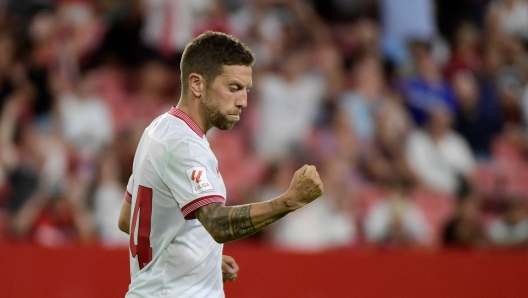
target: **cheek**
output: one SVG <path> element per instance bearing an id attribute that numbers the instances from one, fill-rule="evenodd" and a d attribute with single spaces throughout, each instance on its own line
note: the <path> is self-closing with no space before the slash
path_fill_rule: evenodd
<path id="1" fill-rule="evenodd" d="M 236 98 L 234 94 L 233 93 L 229 91 L 225 91 L 218 94 L 217 101 L 220 109 L 223 110 L 227 110 L 231 108 L 234 106 L 235 98 Z"/>

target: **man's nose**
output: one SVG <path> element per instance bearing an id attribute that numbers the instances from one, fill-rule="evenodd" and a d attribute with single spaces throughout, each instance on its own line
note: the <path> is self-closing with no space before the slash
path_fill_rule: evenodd
<path id="1" fill-rule="evenodd" d="M 247 107 L 247 92 L 239 92 L 242 94 L 236 99 L 235 103 L 236 107 L 240 108 L 244 108 Z"/>

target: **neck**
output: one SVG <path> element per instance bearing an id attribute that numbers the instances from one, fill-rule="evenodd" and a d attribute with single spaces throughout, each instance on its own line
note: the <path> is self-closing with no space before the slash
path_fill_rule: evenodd
<path id="1" fill-rule="evenodd" d="M 176 107 L 180 110 L 185 113 L 199 126 L 201 130 L 205 133 L 212 128 L 212 125 L 208 122 L 204 112 L 201 108 L 200 99 L 198 98 L 185 98 L 182 96 L 179 101 Z"/>

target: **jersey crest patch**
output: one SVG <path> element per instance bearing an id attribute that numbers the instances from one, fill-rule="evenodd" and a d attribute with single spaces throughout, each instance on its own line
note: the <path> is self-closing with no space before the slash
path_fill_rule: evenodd
<path id="1" fill-rule="evenodd" d="M 192 192 L 196 194 L 201 193 L 205 191 L 214 189 L 214 188 L 208 179 L 205 167 L 193 167 L 186 170 L 186 174 L 188 178 L 192 188 Z"/>

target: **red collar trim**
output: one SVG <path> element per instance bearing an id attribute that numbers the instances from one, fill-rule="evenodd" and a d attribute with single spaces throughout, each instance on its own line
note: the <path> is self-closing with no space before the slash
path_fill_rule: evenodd
<path id="1" fill-rule="evenodd" d="M 176 107 L 177 106 L 172 106 L 172 108 L 167 113 L 180 119 L 184 121 L 201 139 L 205 134 L 201 129 L 196 122 L 185 113 Z"/>

